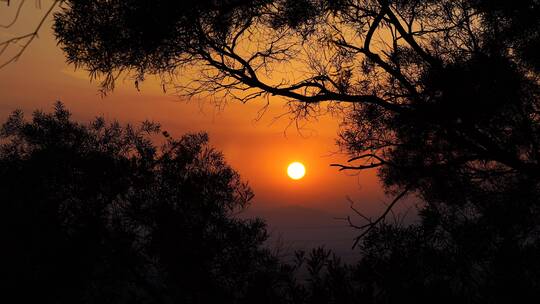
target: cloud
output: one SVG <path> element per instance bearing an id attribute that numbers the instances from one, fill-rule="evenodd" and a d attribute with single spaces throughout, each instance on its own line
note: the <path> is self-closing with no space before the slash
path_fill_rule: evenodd
<path id="1" fill-rule="evenodd" d="M 61 70 L 61 73 L 73 78 L 81 80 L 89 81 L 90 80 L 90 76 L 88 72 L 82 69 L 72 69 L 68 67 L 66 67 Z"/>

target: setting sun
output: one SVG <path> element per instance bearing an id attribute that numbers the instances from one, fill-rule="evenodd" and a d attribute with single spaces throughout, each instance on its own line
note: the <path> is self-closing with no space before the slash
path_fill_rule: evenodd
<path id="1" fill-rule="evenodd" d="M 294 180 L 298 180 L 304 177 L 305 173 L 305 167 L 302 163 L 298 162 L 294 162 L 290 164 L 289 165 L 287 169 L 287 173 L 290 178 Z"/>

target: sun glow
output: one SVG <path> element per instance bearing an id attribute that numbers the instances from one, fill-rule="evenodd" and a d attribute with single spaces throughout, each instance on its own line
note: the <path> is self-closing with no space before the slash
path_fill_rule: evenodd
<path id="1" fill-rule="evenodd" d="M 294 180 L 298 180 L 304 177 L 305 173 L 306 172 L 305 167 L 302 163 L 298 162 L 294 162 L 290 164 L 289 165 L 287 169 L 287 173 L 290 178 Z"/>

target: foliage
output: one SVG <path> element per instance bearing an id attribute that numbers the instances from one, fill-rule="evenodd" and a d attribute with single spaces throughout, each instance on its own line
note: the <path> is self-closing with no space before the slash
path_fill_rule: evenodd
<path id="1" fill-rule="evenodd" d="M 246 208 L 253 195 L 250 189 L 225 162 L 222 155 L 208 145 L 208 137 L 205 133 L 185 135 L 175 140 L 166 133 L 161 147 L 156 146 L 151 139 L 161 131 L 158 124 L 146 122 L 139 128 L 106 122 L 101 117 L 86 125 L 73 122 L 68 111 L 59 102 L 51 114 L 35 112 L 30 122 L 25 121 L 21 112 L 14 112 L 1 128 L 2 144 L 0 148 L 0 195 L 2 199 L 3 247 L 2 272 L 12 296 L 20 302 L 71 303 L 211 303 L 252 303 L 255 296 L 262 303 L 279 303 L 285 270 L 269 251 L 261 247 L 267 236 L 264 223 L 258 219 L 240 219 L 234 215 Z"/>
<path id="2" fill-rule="evenodd" d="M 506 302 L 522 297 L 538 298 L 540 267 L 534 257 L 539 255 L 539 177 L 540 167 L 539 100 L 539 67 L 540 25 L 538 1 L 431 0 L 427 1 L 347 0 L 200 1 L 188 4 L 166 1 L 94 1 L 70 0 L 56 17 L 55 30 L 69 61 L 88 69 L 96 75 L 105 75 L 104 89 L 112 89 L 117 73 L 128 72 L 141 81 L 148 72 L 166 75 L 198 70 L 193 83 L 176 85 L 187 94 L 222 93 L 246 101 L 264 95 L 285 97 L 299 116 L 317 114 L 323 101 L 346 106 L 340 144 L 352 155 L 351 164 L 337 165 L 346 171 L 377 168 L 387 193 L 419 200 L 419 222 L 409 227 L 390 225 L 382 217 L 361 226 L 363 238 L 359 244 L 363 257 L 358 266 L 357 284 L 369 301 L 387 303 L 402 299 L 423 301 Z"/>

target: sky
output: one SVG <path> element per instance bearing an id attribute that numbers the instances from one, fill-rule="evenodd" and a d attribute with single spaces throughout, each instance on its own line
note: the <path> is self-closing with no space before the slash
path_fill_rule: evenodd
<path id="1" fill-rule="evenodd" d="M 296 248 L 316 246 L 324 244 L 346 256 L 356 233 L 346 223 L 335 218 L 352 215 L 347 197 L 353 200 L 356 208 L 374 216 L 384 208 L 384 202 L 388 201 L 379 185 L 375 171 L 351 172 L 340 172 L 330 163 L 345 163 L 348 156 L 341 152 L 336 143 L 341 117 L 328 114 L 309 121 L 301 121 L 301 128 L 297 128 L 286 114 L 285 101 L 274 97 L 265 113 L 261 116 L 266 100 L 257 100 L 244 104 L 226 101 L 219 106 L 203 98 L 186 100 L 171 93 L 164 93 L 157 79 L 150 78 L 139 86 L 140 92 L 129 79 L 120 80 L 114 90 L 105 97 L 100 96 L 98 82 L 91 82 L 85 70 L 78 70 L 66 63 L 62 52 L 56 44 L 51 28 L 52 20 L 48 18 L 38 36 L 18 61 L 0 69 L 0 120 L 4 120 L 14 109 L 22 109 L 28 118 L 35 109 L 50 111 L 55 101 L 62 101 L 73 114 L 74 119 L 88 121 L 98 116 L 111 120 L 135 124 L 148 120 L 159 122 L 172 136 L 179 136 L 188 132 L 209 132 L 211 145 L 223 152 L 227 161 L 251 186 L 256 196 L 246 215 L 264 217 L 268 222 L 273 242 L 282 246 Z M 39 20 L 39 16 L 44 13 L 49 1 L 42 1 L 42 8 L 37 6 L 35 1 L 27 1 L 16 24 L 8 29 L 0 28 L 0 41 L 31 30 Z M 287 177 L 286 166 L 293 161 L 303 162 L 307 168 L 305 178 L 295 181 Z M 17 1 L 12 1 L 10 8 L 0 1 L 0 25 L 7 24 L 15 12 Z M 0 57 L 1 62 L 8 58 L 9 52 Z"/>

